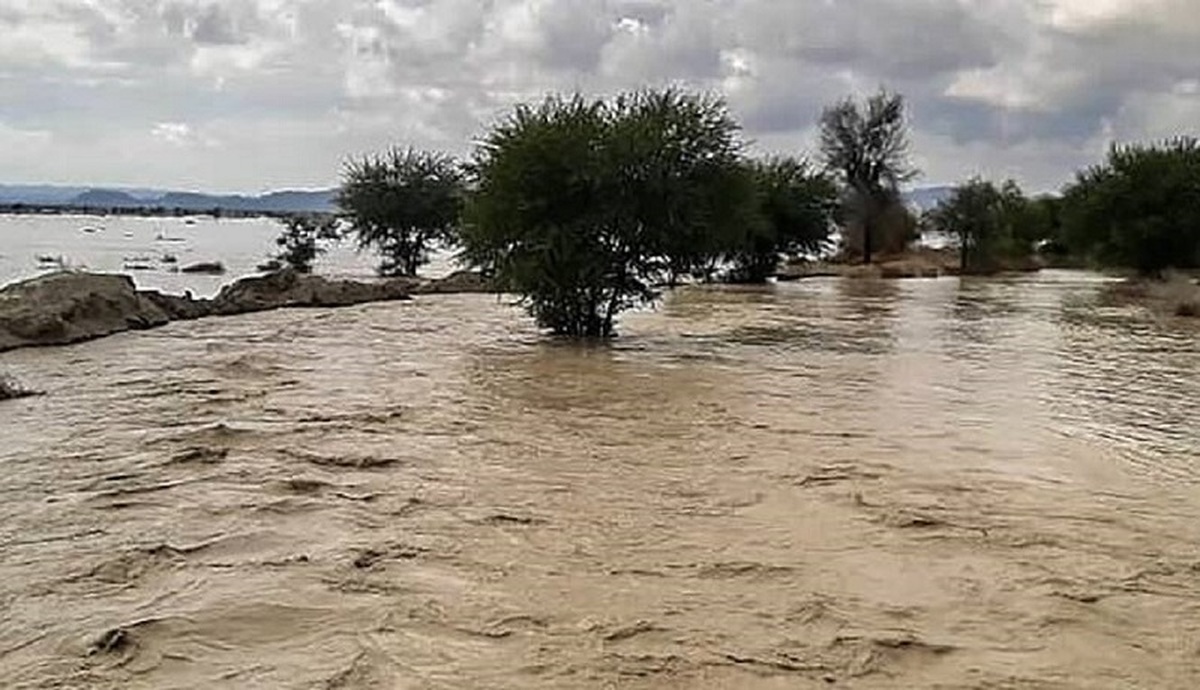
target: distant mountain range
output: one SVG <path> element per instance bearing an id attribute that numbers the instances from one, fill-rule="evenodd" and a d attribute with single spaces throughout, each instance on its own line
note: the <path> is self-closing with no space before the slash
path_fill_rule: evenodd
<path id="1" fill-rule="evenodd" d="M 316 212 L 333 212 L 335 190 L 286 190 L 272 192 L 257 196 L 225 195 L 136 188 L 99 188 L 33 185 L 0 185 L 0 205 L 24 204 L 29 205 L 98 208 L 159 208 L 201 212 L 217 209 L 247 213 Z"/>
<path id="2" fill-rule="evenodd" d="M 120 208 L 125 209 L 150 208 L 176 209 L 189 212 L 205 212 L 217 209 L 247 213 L 334 212 L 336 208 L 334 201 L 336 190 L 297 191 L 293 190 L 276 191 L 257 196 L 222 195 L 137 188 L 97 188 L 62 186 L 18 185 L 0 185 L 0 205 L 24 204 L 29 205 L 93 208 Z M 904 193 L 905 200 L 919 211 L 933 208 L 950 196 L 954 187 L 936 186 L 915 189 Z"/>

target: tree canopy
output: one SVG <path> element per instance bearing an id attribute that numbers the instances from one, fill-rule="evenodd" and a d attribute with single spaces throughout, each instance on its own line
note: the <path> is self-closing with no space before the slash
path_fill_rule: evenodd
<path id="1" fill-rule="evenodd" d="M 732 278 L 737 282 L 763 282 L 774 272 L 781 257 L 792 257 L 819 252 L 829 238 L 838 204 L 836 186 L 828 176 L 814 168 L 807 160 L 789 157 L 776 157 L 748 163 L 754 181 L 758 204 L 758 219 L 748 226 L 745 235 L 730 257 L 734 264 Z"/>
<path id="2" fill-rule="evenodd" d="M 960 249 L 962 271 L 989 272 L 1003 268 L 1010 262 L 1027 258 L 1033 252 L 1034 233 L 1039 227 L 1035 217 L 1038 207 L 1026 197 L 1018 185 L 1010 179 L 999 185 L 979 178 L 975 178 L 955 188 L 950 198 L 926 214 L 925 221 L 932 229 L 954 236 Z"/>
<path id="3" fill-rule="evenodd" d="M 521 105 L 499 123 L 478 146 L 472 167 L 475 177 L 463 235 L 466 255 L 475 262 L 490 267 L 501 285 L 521 295 L 540 325 L 558 334 L 579 337 L 608 337 L 614 333 L 615 317 L 625 309 L 656 298 L 658 286 L 674 273 L 696 269 L 732 248 L 755 216 L 755 191 L 752 177 L 741 163 L 737 127 L 720 99 L 670 89 L 623 94 L 610 100 L 551 97 L 536 105 Z"/>
<path id="4" fill-rule="evenodd" d="M 419 267 L 428 261 L 428 254 L 433 246 L 454 242 L 463 202 L 463 175 L 453 158 L 440 154 L 410 149 L 394 149 L 377 156 L 369 156 L 347 163 L 336 201 L 348 218 L 360 249 L 375 248 L 384 256 L 379 272 L 384 275 L 415 275 Z"/>
<path id="5" fill-rule="evenodd" d="M 1082 172 L 1064 194 L 1061 213 L 1065 242 L 1074 253 L 1088 256 L 1103 264 L 1131 268 L 1145 274 L 1157 274 L 1169 268 L 1194 268 L 1200 266 L 1200 140 L 1186 137 L 1154 145 L 1137 145 L 1111 148 L 1106 162 Z"/>

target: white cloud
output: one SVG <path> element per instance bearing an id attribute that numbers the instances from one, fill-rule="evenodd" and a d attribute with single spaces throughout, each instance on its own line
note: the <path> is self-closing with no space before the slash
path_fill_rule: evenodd
<path id="1" fill-rule="evenodd" d="M 190 126 L 185 123 L 179 123 L 165 122 L 155 124 L 151 133 L 153 137 L 169 144 L 177 146 L 183 146 L 188 144 L 192 134 Z"/>

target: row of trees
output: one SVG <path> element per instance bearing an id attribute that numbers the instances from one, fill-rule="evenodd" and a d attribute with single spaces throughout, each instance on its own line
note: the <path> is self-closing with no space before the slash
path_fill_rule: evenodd
<path id="1" fill-rule="evenodd" d="M 1080 264 L 1133 269 L 1144 275 L 1159 275 L 1169 269 L 1200 269 L 1200 141 L 1186 137 L 1154 145 L 1112 147 L 1106 161 L 1079 173 L 1061 196 L 1027 197 L 1012 180 L 999 185 L 976 178 L 956 188 L 951 198 L 922 218 L 927 228 L 947 233 L 957 238 L 964 269 L 985 272 L 1020 263 L 1036 251 Z"/>
<path id="2" fill-rule="evenodd" d="M 623 94 L 610 99 L 548 97 L 542 103 L 518 106 L 480 141 L 470 161 L 461 164 L 441 154 L 396 150 L 349 163 L 336 200 L 359 247 L 376 249 L 384 256 L 383 275 L 414 275 L 434 247 L 459 246 L 466 261 L 487 271 L 501 288 L 521 295 L 537 323 L 561 335 L 605 338 L 613 333 L 617 313 L 657 297 L 661 288 L 689 277 L 708 280 L 721 270 L 730 281 L 763 282 L 775 271 L 781 258 L 818 252 L 838 223 L 847 227 L 868 262 L 887 218 L 901 208 L 898 185 L 916 173 L 907 164 L 907 130 L 902 97 L 884 91 L 861 104 L 847 100 L 828 109 L 822 119 L 823 167 L 794 156 L 752 160 L 723 100 L 671 88 Z M 333 229 L 315 218 L 290 218 L 280 239 L 282 261 L 307 271 Z"/>
<path id="3" fill-rule="evenodd" d="M 1062 197 L 1028 198 L 1016 184 L 973 179 L 956 189 L 950 200 L 917 221 L 902 202 L 900 187 L 918 174 L 910 162 L 908 128 L 902 97 L 884 90 L 860 103 L 849 98 L 826 109 L 820 119 L 820 165 L 799 157 L 749 158 L 737 124 L 719 98 L 670 89 L 623 94 L 609 99 L 549 97 L 540 103 L 519 105 L 480 140 L 469 162 L 415 150 L 395 150 L 348 163 L 337 199 L 347 226 L 361 248 L 375 248 L 385 257 L 381 274 L 413 276 L 435 247 L 459 246 L 463 259 L 488 272 L 500 288 L 520 295 L 539 324 L 561 335 L 607 338 L 620 311 L 656 298 L 662 287 L 688 277 L 707 280 L 722 271 L 729 281 L 762 282 L 774 272 L 780 259 L 816 253 L 840 226 L 847 254 L 870 263 L 877 254 L 901 251 L 926 228 L 955 236 L 965 271 L 988 272 L 1028 261 L 1035 248 L 1151 271 L 1200 263 L 1200 149 L 1193 139 L 1162 146 L 1115 149 L 1105 164 L 1084 172 Z M 336 226 L 308 217 L 290 220 L 280 242 L 283 261 L 306 270 Z"/>

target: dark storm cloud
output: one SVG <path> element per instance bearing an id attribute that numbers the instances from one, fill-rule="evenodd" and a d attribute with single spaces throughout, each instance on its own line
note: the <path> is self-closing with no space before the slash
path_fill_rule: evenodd
<path id="1" fill-rule="evenodd" d="M 746 127 L 746 136 L 778 149 L 801 153 L 813 140 L 813 125 L 823 106 L 848 94 L 864 94 L 886 84 L 908 96 L 928 182 L 954 178 L 988 162 L 1045 187 L 1116 137 L 1128 139 L 1184 133 L 1200 119 L 1200 15 L 1189 0 L 387 0 L 0 0 L 0 166 L 5 178 L 167 183 L 176 169 L 212 187 L 238 188 L 331 182 L 344 156 L 399 143 L 466 153 L 474 136 L 515 101 L 573 89 L 606 94 L 624 88 L 678 83 L 723 94 Z"/>

